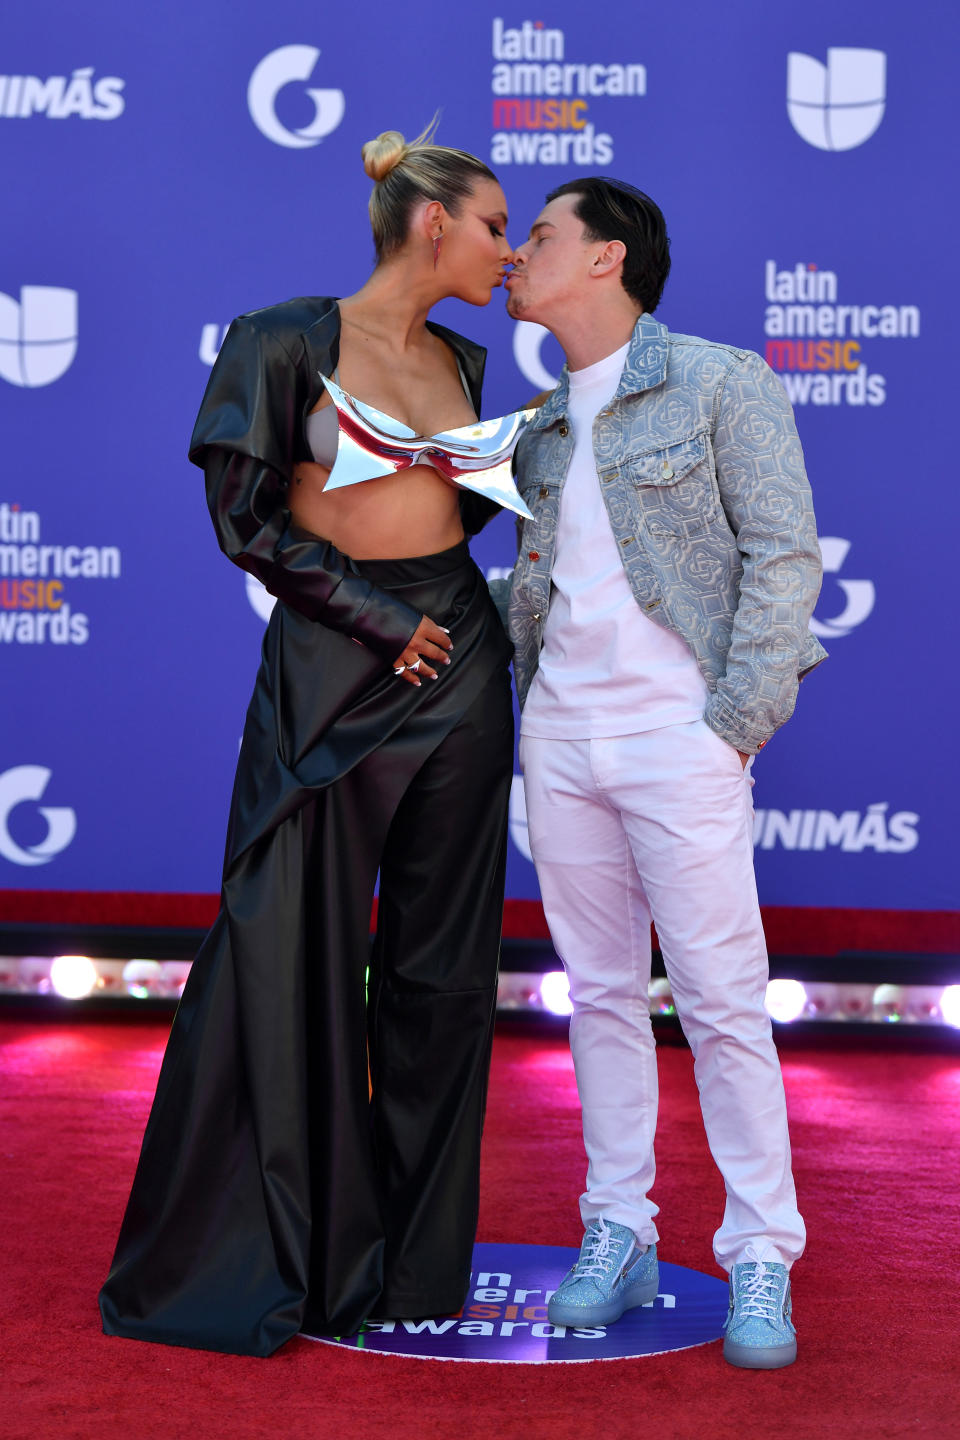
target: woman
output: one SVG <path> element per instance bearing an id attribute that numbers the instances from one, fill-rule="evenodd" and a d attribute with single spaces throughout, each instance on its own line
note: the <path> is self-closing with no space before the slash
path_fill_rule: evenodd
<path id="1" fill-rule="evenodd" d="M 467 1290 L 476 1218 L 480 1137 L 494 1009 L 512 745 L 508 642 L 465 542 L 498 508 L 482 496 L 450 485 L 430 464 L 327 492 L 339 434 L 323 376 L 424 436 L 463 426 L 479 416 L 484 350 L 425 317 L 443 295 L 486 305 L 509 260 L 504 196 L 488 167 L 468 154 L 389 132 L 363 148 L 378 264 L 367 283 L 349 299 L 298 299 L 234 321 L 212 374 L 194 433 L 190 457 L 205 470 L 209 506 L 223 551 L 277 595 L 244 734 L 231 811 L 220 913 L 193 966 L 172 1032 L 101 1311 L 106 1332 L 235 1353 L 269 1354 L 296 1332 L 351 1334 L 368 1315 L 410 1317 L 457 1311 Z M 379 871 L 377 938 L 370 954 L 369 921 Z"/>

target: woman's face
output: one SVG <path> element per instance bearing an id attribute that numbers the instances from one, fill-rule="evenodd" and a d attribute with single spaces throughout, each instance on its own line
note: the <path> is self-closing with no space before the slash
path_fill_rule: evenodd
<path id="1" fill-rule="evenodd" d="M 492 180 L 480 179 L 470 193 L 462 200 L 459 216 L 446 215 L 443 224 L 443 235 L 438 264 L 438 278 L 442 278 L 447 294 L 476 305 L 486 305 L 490 301 L 493 289 L 501 285 L 507 267 L 511 262 L 512 252 L 506 237 L 507 213 L 506 199 L 499 184 Z"/>

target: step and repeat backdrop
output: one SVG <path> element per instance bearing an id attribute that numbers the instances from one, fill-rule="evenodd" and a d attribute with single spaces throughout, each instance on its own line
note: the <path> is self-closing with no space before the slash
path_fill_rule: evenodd
<path id="1" fill-rule="evenodd" d="M 386 127 L 414 135 L 440 110 L 439 140 L 474 151 L 496 170 L 510 202 L 510 237 L 523 239 L 549 188 L 580 174 L 609 173 L 647 189 L 666 212 L 675 266 L 658 315 L 670 328 L 758 350 L 779 375 L 795 407 L 814 489 L 826 574 L 813 626 L 832 656 L 803 686 L 796 716 L 756 762 L 756 855 L 765 906 L 925 912 L 956 911 L 957 501 L 953 429 L 956 200 L 943 162 L 952 128 L 957 11 L 943 3 L 908 9 L 889 0 L 781 7 L 749 3 L 614 4 L 598 16 L 570 0 L 535 9 L 482 3 L 319 7 L 301 0 L 174 0 L 146 9 L 112 0 L 75 8 L 62 0 L 7 12 L 0 30 L 0 678 L 0 888 L 15 891 L 191 895 L 217 890 L 232 772 L 271 597 L 220 556 L 186 446 L 210 367 L 233 315 L 301 294 L 350 294 L 373 264 L 360 145 Z M 489 346 L 485 414 L 500 415 L 554 382 L 562 361 L 554 341 L 533 325 L 513 326 L 498 291 L 487 310 L 448 302 L 436 317 Z M 536 900 L 519 776 L 513 787 L 508 895 Z M 511 519 L 501 516 L 475 543 L 475 557 L 490 576 L 508 572 L 516 543 Z"/>

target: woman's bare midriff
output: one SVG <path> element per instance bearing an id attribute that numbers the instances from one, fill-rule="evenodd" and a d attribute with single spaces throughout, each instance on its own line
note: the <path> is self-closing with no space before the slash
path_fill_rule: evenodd
<path id="1" fill-rule="evenodd" d="M 297 465 L 287 499 L 292 519 L 301 528 L 330 541 L 338 550 L 354 559 L 396 559 L 439 553 L 464 539 L 457 489 L 441 478 L 431 466 L 418 465 L 392 475 L 366 481 L 327 493 L 324 487 L 331 471 L 312 462 Z"/>
<path id="2" fill-rule="evenodd" d="M 329 468 L 305 461 L 295 468 L 287 502 L 295 524 L 329 541 L 352 559 L 398 559 L 439 553 L 464 539 L 459 507 L 459 491 L 426 464 L 326 493 Z M 429 435 L 470 423 L 476 417 L 465 395 L 454 353 L 444 341 L 425 330 L 405 350 L 391 355 L 379 334 L 381 319 L 350 298 L 340 302 L 341 328 L 339 383 L 350 393 L 408 425 L 416 434 Z M 320 410 L 332 402 L 324 395 L 313 409 Z"/>

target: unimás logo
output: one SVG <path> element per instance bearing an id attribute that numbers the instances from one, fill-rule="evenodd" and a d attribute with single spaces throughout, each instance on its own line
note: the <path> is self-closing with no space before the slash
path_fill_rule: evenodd
<path id="1" fill-rule="evenodd" d="M 345 96 L 343 90 L 307 87 L 305 93 L 313 101 L 314 115 L 310 123 L 295 129 L 288 128 L 277 116 L 276 103 L 281 91 L 293 83 L 305 84 L 311 76 L 321 53 L 319 49 L 309 45 L 296 44 L 281 47 L 269 53 L 255 68 L 250 78 L 247 95 L 249 111 L 256 126 L 273 143 L 292 149 L 305 149 L 315 146 L 341 123 L 345 109 Z"/>
<path id="2" fill-rule="evenodd" d="M 838 813 L 829 810 L 795 809 L 785 812 L 778 809 L 759 809 L 755 811 L 754 847 L 765 851 L 780 848 L 791 851 L 823 851 L 828 849 L 857 854 L 869 851 L 881 854 L 900 855 L 912 852 L 919 844 L 918 828 L 920 819 L 918 812 L 898 811 L 887 814 L 891 809 L 889 802 L 876 802 L 867 806 L 865 811 L 849 810 Z"/>
<path id="3" fill-rule="evenodd" d="M 19 300 L 0 292 L 0 375 L 10 383 L 22 387 L 40 387 L 56 381 L 68 370 L 75 356 L 78 342 L 78 296 L 75 290 L 60 287 L 26 285 L 21 288 Z"/>
<path id="4" fill-rule="evenodd" d="M 11 834 L 10 823 L 13 813 L 19 806 L 40 801 L 43 797 L 52 773 L 47 767 L 36 765 L 19 765 L 0 774 L 0 857 L 20 866 L 34 866 L 48 863 L 68 846 L 75 836 L 77 824 L 75 811 L 68 807 L 38 806 L 38 812 L 46 826 L 46 835 L 41 839 L 30 844 L 23 835 L 19 841 Z"/>
<path id="5" fill-rule="evenodd" d="M 808 143 L 817 148 L 836 151 L 849 150 L 862 144 L 874 134 L 883 119 L 886 96 L 886 54 L 880 50 L 838 47 L 828 49 L 826 64 L 802 52 L 789 52 L 787 69 L 787 111 L 794 129 Z"/>
<path id="6" fill-rule="evenodd" d="M 825 575 L 838 575 L 836 583 L 842 591 L 846 602 L 841 612 L 830 620 L 811 618 L 809 627 L 817 637 L 834 639 L 846 637 L 869 617 L 873 610 L 876 598 L 875 585 L 868 579 L 840 579 L 838 573 L 842 568 L 851 548 L 851 541 L 838 537 L 821 537 L 819 541 Z"/>
<path id="7" fill-rule="evenodd" d="M 75 117 L 85 120 L 114 120 L 124 112 L 125 104 L 122 93 L 125 81 L 117 77 L 106 76 L 94 81 L 94 66 L 75 68 L 69 76 L 51 76 L 45 79 L 32 75 L 0 75 L 0 118 L 24 119 L 43 114 L 47 119 L 60 120 Z"/>

